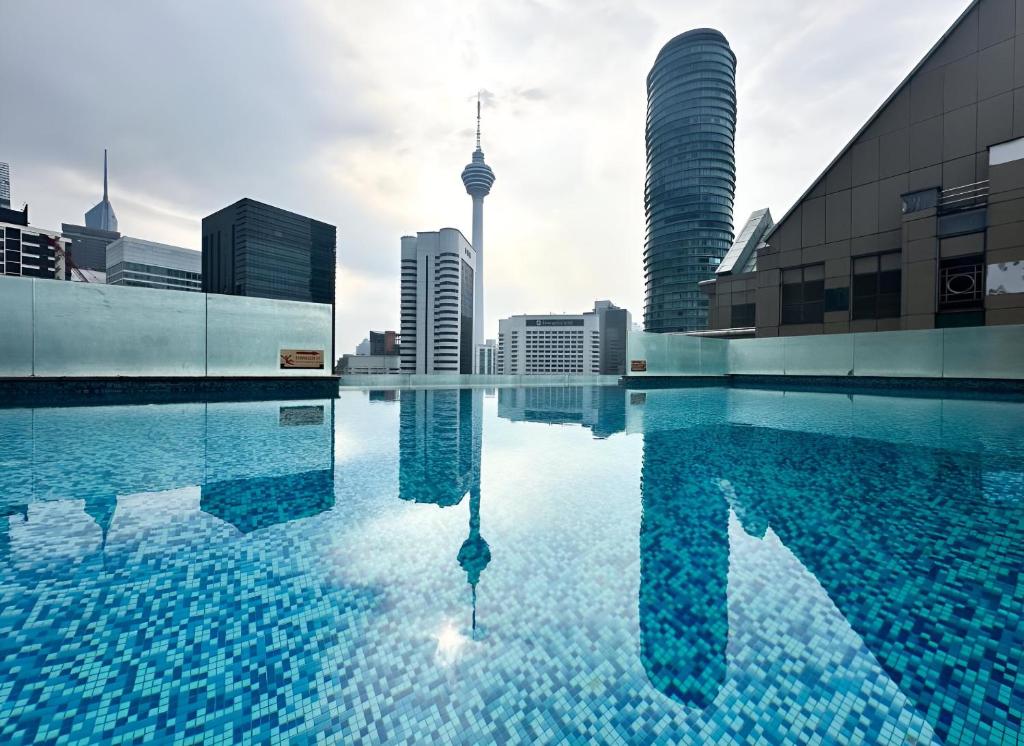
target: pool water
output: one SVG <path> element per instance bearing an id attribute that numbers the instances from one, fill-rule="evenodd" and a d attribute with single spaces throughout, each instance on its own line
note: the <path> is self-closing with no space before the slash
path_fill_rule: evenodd
<path id="1" fill-rule="evenodd" d="M 1017 744 L 1024 715 L 1024 403 L 713 388 L 635 391 L 611 386 L 482 390 L 343 391 L 337 400 L 314 401 L 0 410 L 0 743 L 52 742 L 697 743 Z"/>

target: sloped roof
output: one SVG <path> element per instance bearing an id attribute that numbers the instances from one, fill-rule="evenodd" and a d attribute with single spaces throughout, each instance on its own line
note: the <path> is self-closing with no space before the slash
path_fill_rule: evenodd
<path id="1" fill-rule="evenodd" d="M 765 240 L 769 240 L 778 227 L 788 220 L 798 206 L 802 204 L 827 175 L 852 148 L 863 134 L 877 121 L 880 116 L 893 101 L 908 85 L 913 78 L 967 18 L 980 4 L 982 0 L 972 0 L 968 6 L 896 88 L 892 92 L 865 123 L 811 184 L 807 190 L 799 197 L 782 217 L 765 235 Z"/>

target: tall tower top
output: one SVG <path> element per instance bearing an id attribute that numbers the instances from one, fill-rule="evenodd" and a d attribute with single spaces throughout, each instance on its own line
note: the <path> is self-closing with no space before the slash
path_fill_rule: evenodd
<path id="1" fill-rule="evenodd" d="M 85 221 L 86 227 L 115 232 L 118 232 L 118 222 L 112 206 L 109 200 L 108 181 L 108 159 L 107 150 L 104 148 L 103 182 L 103 196 L 101 201 L 85 213 Z"/>
<path id="2" fill-rule="evenodd" d="M 477 104 L 476 150 L 472 153 L 471 162 L 463 169 L 462 178 L 467 193 L 474 197 L 484 197 L 488 195 L 495 180 L 495 176 L 491 168 L 485 163 L 484 156 L 481 146 L 481 100 L 478 92 Z"/>
<path id="3" fill-rule="evenodd" d="M 481 151 L 481 105 L 480 96 L 478 92 L 477 101 L 477 116 L 476 139 L 476 150 Z"/>

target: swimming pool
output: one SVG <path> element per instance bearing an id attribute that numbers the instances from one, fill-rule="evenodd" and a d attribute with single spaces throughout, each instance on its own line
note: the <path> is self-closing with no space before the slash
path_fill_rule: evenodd
<path id="1" fill-rule="evenodd" d="M 1024 403 L 712 388 L 636 391 L 609 386 L 487 390 L 343 391 L 339 399 L 321 401 L 0 410 L 0 738 L 1 742 L 240 741 L 723 743 L 1016 743 L 1023 729 Z"/>

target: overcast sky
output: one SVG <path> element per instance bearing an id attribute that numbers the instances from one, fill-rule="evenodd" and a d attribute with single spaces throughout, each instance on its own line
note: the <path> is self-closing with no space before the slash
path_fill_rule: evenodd
<path id="1" fill-rule="evenodd" d="M 247 196 L 338 225 L 338 353 L 350 351 L 369 329 L 398 328 L 400 235 L 452 226 L 471 236 L 471 204 L 459 177 L 473 150 L 474 96 L 484 89 L 483 148 L 498 178 L 485 206 L 486 334 L 496 336 L 498 318 L 515 313 L 581 312 L 603 297 L 625 306 L 641 321 L 643 294 L 645 77 L 660 47 L 676 34 L 701 25 L 721 29 L 738 57 L 737 222 L 764 205 L 780 218 L 967 5 L 967 0 L 847 0 L 841 3 L 798 0 L 479 0 L 284 2 L 2 0 L 0 160 L 11 162 L 13 203 L 29 202 L 31 223 L 50 228 L 81 219 L 101 195 L 102 148 L 111 149 L 111 197 L 123 234 L 199 249 L 201 217 Z"/>

